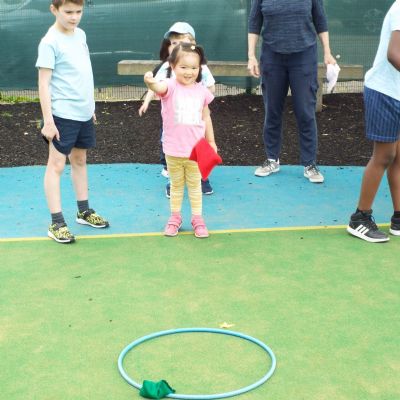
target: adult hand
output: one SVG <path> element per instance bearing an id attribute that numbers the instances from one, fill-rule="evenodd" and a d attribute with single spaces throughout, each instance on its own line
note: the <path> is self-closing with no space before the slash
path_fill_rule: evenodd
<path id="1" fill-rule="evenodd" d="M 45 123 L 41 131 L 42 135 L 50 142 L 54 139 L 54 137 L 59 141 L 60 139 L 60 135 L 58 130 L 54 122 L 49 122 L 51 123 Z"/>
<path id="2" fill-rule="evenodd" d="M 256 77 L 254 78 L 259 78 L 260 76 L 258 61 L 257 61 L 256 57 L 252 57 L 248 59 L 248 64 L 247 68 L 251 76 Z"/>
<path id="3" fill-rule="evenodd" d="M 331 53 L 329 53 L 324 55 L 324 61 L 325 65 L 332 64 L 337 64 L 337 62 L 335 58 L 333 57 Z"/>

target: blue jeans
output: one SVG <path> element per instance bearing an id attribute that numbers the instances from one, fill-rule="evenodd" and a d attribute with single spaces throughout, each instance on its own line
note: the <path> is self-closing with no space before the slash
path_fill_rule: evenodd
<path id="1" fill-rule="evenodd" d="M 299 53 L 283 54 L 272 51 L 269 46 L 264 43 L 262 49 L 260 63 L 262 76 L 261 81 L 265 112 L 265 118 L 263 132 L 263 137 L 267 158 L 278 160 L 280 155 L 282 140 L 282 120 L 285 100 L 290 86 L 295 116 L 297 123 L 300 145 L 300 160 L 302 165 L 307 166 L 316 162 L 317 144 L 317 131 L 315 111 L 318 85 L 317 74 L 317 48 L 316 44 Z"/>

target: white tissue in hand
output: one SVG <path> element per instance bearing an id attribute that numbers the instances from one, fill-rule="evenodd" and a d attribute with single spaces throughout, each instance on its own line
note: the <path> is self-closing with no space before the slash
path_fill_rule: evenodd
<path id="1" fill-rule="evenodd" d="M 338 64 L 328 64 L 327 67 L 326 77 L 328 82 L 327 89 L 327 93 L 331 93 L 333 89 L 336 84 L 339 74 L 340 68 Z"/>

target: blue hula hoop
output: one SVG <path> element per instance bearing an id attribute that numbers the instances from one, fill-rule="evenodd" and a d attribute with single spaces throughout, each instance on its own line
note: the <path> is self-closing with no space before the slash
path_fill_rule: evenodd
<path id="1" fill-rule="evenodd" d="M 268 353 L 271 359 L 271 366 L 269 370 L 261 379 L 254 383 L 240 389 L 228 392 L 216 394 L 206 395 L 199 394 L 195 395 L 185 394 L 178 394 L 176 393 L 167 395 L 168 398 L 181 399 L 185 399 L 189 400 L 194 399 L 204 400 L 219 399 L 236 396 L 254 389 L 266 382 L 274 373 L 276 366 L 276 359 L 272 350 L 265 344 L 259 340 L 250 336 L 237 332 L 223 329 L 201 328 L 182 328 L 157 332 L 140 338 L 132 342 L 123 349 L 118 358 L 118 369 L 123 378 L 131 385 L 140 390 L 142 385 L 130 378 L 123 368 L 123 361 L 126 355 L 130 350 L 144 342 L 152 339 L 168 335 L 180 333 L 184 333 L 203 332 L 221 334 L 233 336 L 247 340 L 259 346 Z"/>

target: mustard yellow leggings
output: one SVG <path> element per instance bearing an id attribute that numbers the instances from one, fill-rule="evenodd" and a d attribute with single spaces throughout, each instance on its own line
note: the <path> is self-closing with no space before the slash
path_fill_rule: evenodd
<path id="1" fill-rule="evenodd" d="M 177 157 L 166 155 L 166 159 L 170 180 L 171 187 L 170 188 L 170 204 L 171 212 L 180 212 L 184 195 L 184 188 L 186 183 L 189 198 L 193 215 L 202 215 L 202 203 L 201 180 L 201 175 L 196 162 L 192 161 L 187 158 Z"/>

